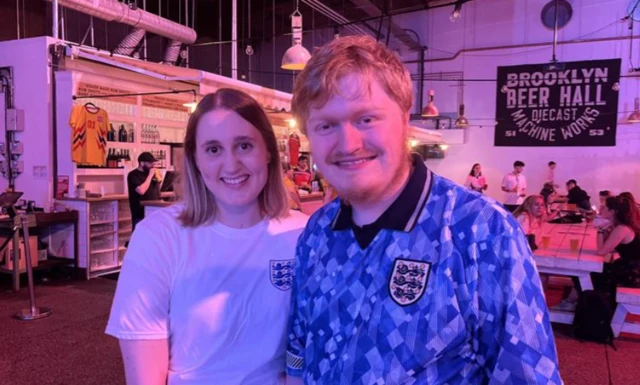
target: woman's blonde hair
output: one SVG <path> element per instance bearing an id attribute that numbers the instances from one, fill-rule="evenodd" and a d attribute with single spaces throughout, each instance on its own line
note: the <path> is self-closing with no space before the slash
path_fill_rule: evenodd
<path id="1" fill-rule="evenodd" d="M 531 195 L 526 198 L 522 204 L 515 209 L 512 215 L 515 217 L 524 214 L 528 215 L 530 219 L 534 219 L 540 223 L 537 224 L 541 224 L 544 219 L 546 211 L 544 198 L 540 195 Z M 542 202 L 542 209 L 540 217 L 535 217 L 531 214 L 533 206 L 537 199 L 540 199 Z"/>
<path id="2" fill-rule="evenodd" d="M 258 197 L 261 209 L 268 218 L 281 218 L 287 216 L 289 211 L 288 197 L 282 181 L 280 160 L 276 137 L 273 128 L 264 111 L 255 99 L 243 92 L 235 89 L 222 88 L 211 94 L 206 95 L 200 102 L 188 121 L 184 143 L 184 157 L 181 177 L 183 209 L 178 218 L 184 226 L 193 227 L 213 222 L 216 217 L 216 209 L 215 198 L 204 182 L 196 161 L 196 152 L 197 148 L 196 139 L 197 130 L 200 120 L 206 113 L 220 109 L 229 110 L 236 113 L 259 131 L 265 143 L 269 155 L 268 174 L 266 185 Z"/>
<path id="3" fill-rule="evenodd" d="M 384 45 L 367 36 L 347 36 L 333 40 L 316 50 L 302 72 L 297 77 L 293 88 L 292 113 L 297 119 L 301 130 L 306 134 L 306 122 L 311 107 L 322 107 L 332 95 L 340 94 L 338 82 L 345 76 L 355 73 L 360 74 L 365 81 L 376 80 L 391 99 L 395 101 L 403 112 L 408 115 L 413 104 L 413 87 L 410 74 L 398 56 Z"/>

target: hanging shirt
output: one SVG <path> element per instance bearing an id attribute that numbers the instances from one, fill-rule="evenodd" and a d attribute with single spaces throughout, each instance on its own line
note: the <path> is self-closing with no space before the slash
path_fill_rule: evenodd
<path id="1" fill-rule="evenodd" d="M 169 362 L 167 385 L 209 385 L 213 384 L 236 385 L 284 385 L 286 329 L 291 290 L 295 243 L 308 218 L 302 213 L 291 211 L 290 216 L 279 220 L 266 219 L 251 227 L 239 229 L 226 226 L 218 222 L 191 228 L 183 227 L 177 218 L 182 207 L 178 204 L 151 214 L 136 227 L 125 256 L 107 327 L 106 333 L 122 340 L 169 340 Z"/>
<path id="2" fill-rule="evenodd" d="M 103 109 L 93 110 L 84 105 L 73 105 L 69 124 L 72 130 L 71 142 L 72 152 L 72 161 L 77 164 L 100 166 L 104 166 L 106 157 L 107 147 L 107 136 L 109 124 L 108 113 Z"/>
<path id="3" fill-rule="evenodd" d="M 312 216 L 297 245 L 287 356 L 287 370 L 290 375 L 303 377 L 304 383 L 321 385 L 348 384 L 431 384 L 435 385 L 490 384 L 562 384 L 550 321 L 537 270 L 525 237 L 516 220 L 495 202 L 430 172 L 419 158 L 415 157 L 413 172 L 405 188 L 393 204 L 374 223 L 360 227 L 353 223 L 350 207 L 337 200 L 323 207 Z"/>
<path id="4" fill-rule="evenodd" d="M 290 159 L 290 164 L 294 167 L 298 165 L 299 152 L 300 148 L 300 139 L 297 135 L 293 134 L 291 135 L 290 135 L 288 143 L 289 147 Z"/>

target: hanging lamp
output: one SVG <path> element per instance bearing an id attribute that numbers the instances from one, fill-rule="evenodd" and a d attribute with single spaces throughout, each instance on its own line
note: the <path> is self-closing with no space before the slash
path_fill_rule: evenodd
<path id="1" fill-rule="evenodd" d="M 434 91 L 430 89 L 429 94 L 429 101 L 427 105 L 423 108 L 421 115 L 423 117 L 435 117 L 439 116 L 439 112 L 437 108 L 434 103 Z"/>
<path id="2" fill-rule="evenodd" d="M 465 110 L 464 104 L 461 104 L 459 108 L 459 114 L 455 121 L 455 126 L 458 127 L 465 127 L 469 125 L 468 119 L 464 116 L 464 108 Z"/>
<path id="3" fill-rule="evenodd" d="M 640 98 L 636 97 L 634 100 L 634 110 L 629 116 L 627 120 L 628 123 L 640 123 Z"/>
<path id="4" fill-rule="evenodd" d="M 299 0 L 296 0 L 296 10 L 291 14 L 292 30 L 292 45 L 285 53 L 282 59 L 281 66 L 282 69 L 298 71 L 303 70 L 311 56 L 308 50 L 302 46 L 302 15 L 299 11 Z"/>

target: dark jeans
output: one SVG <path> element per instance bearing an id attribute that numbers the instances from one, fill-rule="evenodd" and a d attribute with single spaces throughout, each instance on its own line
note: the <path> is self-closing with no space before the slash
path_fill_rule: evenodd
<path id="1" fill-rule="evenodd" d="M 593 284 L 594 290 L 607 294 L 613 306 L 615 305 L 616 287 L 623 287 L 640 288 L 640 261 L 619 259 L 614 262 L 604 264 L 602 273 L 591 273 L 591 279 Z M 582 290 L 578 277 L 572 277 L 573 285 L 580 294 Z"/>

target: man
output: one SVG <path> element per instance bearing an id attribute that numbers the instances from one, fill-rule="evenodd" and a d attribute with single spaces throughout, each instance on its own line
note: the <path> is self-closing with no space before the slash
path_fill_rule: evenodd
<path id="1" fill-rule="evenodd" d="M 298 165 L 294 172 L 294 181 L 298 187 L 306 190 L 311 191 L 312 172 L 309 169 L 309 159 L 306 155 L 301 155 L 298 159 Z"/>
<path id="2" fill-rule="evenodd" d="M 309 384 L 561 384 L 553 337 L 538 274 L 525 238 L 516 220 L 494 202 L 429 171 L 418 155 L 409 155 L 409 116 L 413 101 L 412 84 L 409 73 L 394 53 L 369 37 L 352 36 L 335 39 L 316 51 L 295 82 L 292 109 L 309 140 L 316 164 L 328 182 L 338 190 L 339 198 L 315 212 L 298 242 L 287 352 L 287 372 Z"/>
<path id="3" fill-rule="evenodd" d="M 551 183 L 554 188 L 558 188 L 559 186 L 555 181 L 555 175 L 556 163 L 555 161 L 552 161 L 548 162 L 548 168 L 545 183 Z"/>
<path id="4" fill-rule="evenodd" d="M 566 182 L 566 186 L 568 193 L 567 197 L 569 204 L 574 204 L 580 209 L 586 211 L 591 211 L 592 209 L 590 198 L 586 191 L 585 191 L 578 186 L 576 180 L 572 179 Z"/>
<path id="5" fill-rule="evenodd" d="M 513 163 L 513 171 L 504 176 L 502 183 L 502 189 L 505 193 L 504 205 L 506 209 L 512 212 L 521 204 L 522 204 L 526 195 L 526 190 L 527 186 L 526 179 L 522 172 L 525 166 L 524 162 L 518 160 Z"/>
<path id="6" fill-rule="evenodd" d="M 127 177 L 129 203 L 132 216 L 132 223 L 134 231 L 136 226 L 144 217 L 144 208 L 141 203 L 143 201 L 156 200 L 160 200 L 160 185 L 161 181 L 158 176 L 153 164 L 157 161 L 151 153 L 147 152 L 142 152 L 138 157 L 138 167 L 130 172 Z"/>

